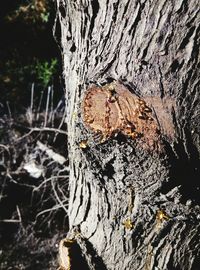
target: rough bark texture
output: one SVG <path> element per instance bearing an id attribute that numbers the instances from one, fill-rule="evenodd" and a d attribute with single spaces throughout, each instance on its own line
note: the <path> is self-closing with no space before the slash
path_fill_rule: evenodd
<path id="1" fill-rule="evenodd" d="M 70 230 L 67 237 L 71 237 L 75 229 L 81 233 L 76 240 L 89 269 L 132 269 L 165 269 L 198 270 L 200 263 L 200 245 L 199 241 L 200 227 L 199 160 L 200 142 L 199 135 L 200 129 L 199 120 L 199 84 L 198 80 L 199 50 L 199 0 L 179 0 L 175 1 L 159 0 L 154 1 L 146 0 L 95 0 L 57 0 L 57 17 L 55 27 L 55 33 L 61 48 L 63 59 L 63 72 L 66 86 L 67 116 L 69 139 L 70 179 L 69 224 Z M 141 147 L 141 141 L 119 134 L 109 138 L 102 143 L 98 141 L 84 123 L 81 108 L 84 94 L 88 87 L 95 84 L 100 86 L 113 81 L 120 82 L 150 106 L 160 126 L 163 151 L 153 151 Z"/>

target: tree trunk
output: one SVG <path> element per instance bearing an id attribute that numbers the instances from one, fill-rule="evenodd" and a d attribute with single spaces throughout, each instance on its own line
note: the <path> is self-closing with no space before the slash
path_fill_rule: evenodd
<path id="1" fill-rule="evenodd" d="M 178 269 L 183 270 L 200 269 L 200 223 L 199 164 L 200 140 L 198 76 L 199 54 L 199 0 L 156 1 L 144 0 L 57 0 L 57 13 L 55 27 L 55 35 L 60 45 L 63 58 L 63 74 L 65 81 L 70 165 L 69 230 L 65 244 L 68 255 L 66 262 L 61 262 L 62 269 L 112 269 L 118 270 L 151 269 Z M 73 243 L 77 244 L 78 252 L 86 263 L 75 267 L 78 262 L 73 261 Z M 100 138 L 95 137 L 96 132 Z"/>

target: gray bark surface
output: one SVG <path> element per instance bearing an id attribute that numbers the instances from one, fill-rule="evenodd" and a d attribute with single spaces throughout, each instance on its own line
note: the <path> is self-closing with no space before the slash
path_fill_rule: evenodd
<path id="1" fill-rule="evenodd" d="M 55 28 L 55 35 L 60 45 L 63 58 L 63 74 L 65 81 L 66 91 L 70 170 L 69 227 L 68 239 L 75 229 L 81 233 L 76 240 L 89 269 L 113 269 L 117 270 L 162 269 L 198 270 L 200 266 L 200 233 L 199 154 L 200 150 L 199 97 L 199 24 L 200 20 L 198 0 L 187 1 L 145 0 L 138 1 L 134 0 L 109 0 L 89 1 L 57 0 L 57 14 Z M 83 123 L 81 106 L 85 91 L 92 84 L 102 85 L 111 81 L 117 81 L 125 85 L 134 93 L 145 100 L 152 107 L 160 125 L 162 140 L 165 150 L 161 152 L 144 150 L 136 140 L 121 135 L 111 138 L 100 144 Z M 87 139 L 87 148 L 81 148 L 79 143 Z M 159 218 L 159 211 L 163 211 L 165 217 Z"/>

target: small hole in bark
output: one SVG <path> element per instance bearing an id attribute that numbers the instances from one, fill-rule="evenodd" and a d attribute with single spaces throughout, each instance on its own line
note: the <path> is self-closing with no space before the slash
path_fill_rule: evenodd
<path id="1" fill-rule="evenodd" d="M 76 47 L 74 42 L 72 46 L 70 49 L 71 52 L 75 52 L 76 51 Z"/>
<path id="2" fill-rule="evenodd" d="M 71 35 L 72 33 L 72 28 L 71 23 L 72 22 L 68 21 L 68 31 Z"/>
<path id="3" fill-rule="evenodd" d="M 111 83 L 115 80 L 113 78 L 109 77 L 106 78 L 106 83 Z"/>
<path id="4" fill-rule="evenodd" d="M 127 138 L 124 134 L 120 133 L 118 133 L 115 138 L 118 142 L 120 144 L 127 143 Z"/>
<path id="5" fill-rule="evenodd" d="M 96 56 L 95 59 L 95 65 L 97 65 L 99 61 L 99 56 Z"/>
<path id="6" fill-rule="evenodd" d="M 59 8 L 60 13 L 63 19 L 64 18 L 66 17 L 66 13 L 65 9 L 63 5 L 60 5 Z"/>
<path id="7" fill-rule="evenodd" d="M 113 158 L 109 163 L 106 164 L 104 172 L 104 175 L 109 176 L 107 177 L 112 178 L 115 172 L 113 165 L 111 163 L 113 162 Z"/>
<path id="8" fill-rule="evenodd" d="M 163 35 L 161 34 L 158 38 L 158 43 L 161 43 L 163 40 Z"/>
<path id="9" fill-rule="evenodd" d="M 177 59 L 175 60 L 174 60 L 171 66 L 171 71 L 174 72 L 178 69 L 179 65 L 179 63 Z"/>
<path id="10" fill-rule="evenodd" d="M 141 60 L 141 64 L 147 66 L 148 64 L 148 62 L 144 60 Z"/>

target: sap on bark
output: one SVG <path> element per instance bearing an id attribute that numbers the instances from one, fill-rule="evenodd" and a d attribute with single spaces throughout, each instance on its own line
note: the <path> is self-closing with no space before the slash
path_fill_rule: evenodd
<path id="1" fill-rule="evenodd" d="M 127 87 L 118 82 L 112 82 L 114 83 L 107 84 L 101 87 L 93 85 L 86 91 L 82 104 L 82 116 L 85 126 L 91 131 L 97 134 L 100 134 L 101 139 L 100 142 L 103 142 L 119 133 L 121 133 L 136 141 L 139 146 L 149 150 L 162 150 L 162 145 L 160 125 L 158 118 L 153 110 L 153 105 L 158 106 L 158 111 L 163 109 L 158 105 L 160 100 L 156 100 L 156 105 L 154 99 L 146 98 L 141 98 L 129 91 Z M 149 104 L 145 101 L 149 99 Z M 174 130 L 171 126 L 170 129 Z M 169 133 L 174 133 L 170 131 Z"/>

